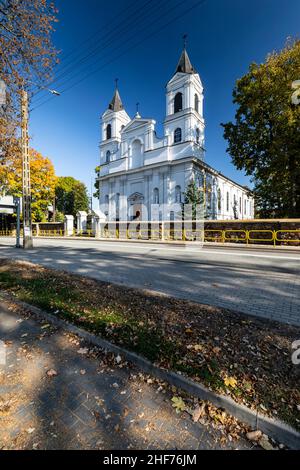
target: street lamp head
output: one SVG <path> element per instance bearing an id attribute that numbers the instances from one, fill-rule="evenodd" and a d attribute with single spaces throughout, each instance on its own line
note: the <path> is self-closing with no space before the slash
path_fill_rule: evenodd
<path id="1" fill-rule="evenodd" d="M 60 96 L 60 93 L 58 91 L 54 90 L 49 90 L 51 94 L 55 95 L 56 96 Z"/>

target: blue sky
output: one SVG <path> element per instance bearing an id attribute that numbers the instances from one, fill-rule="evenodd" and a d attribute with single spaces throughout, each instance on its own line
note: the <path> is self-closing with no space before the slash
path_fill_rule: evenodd
<path id="1" fill-rule="evenodd" d="M 232 91 L 236 79 L 246 73 L 250 62 L 262 62 L 270 51 L 282 48 L 288 36 L 299 37 L 300 13 L 300 0 L 208 0 L 192 9 L 200 0 L 114 0 L 110 2 L 99 0 L 55 0 L 59 10 L 59 19 L 53 39 L 57 48 L 61 50 L 61 62 L 54 71 L 58 80 L 49 86 L 63 92 L 60 97 L 55 97 L 44 103 L 51 96 L 44 92 L 33 98 L 30 126 L 31 145 L 53 160 L 58 175 L 73 176 L 81 180 L 90 188 L 94 167 L 99 163 L 100 118 L 113 95 L 115 78 L 119 77 L 119 87 L 124 106 L 131 117 L 135 114 L 136 102 L 140 102 L 140 114 L 145 117 L 153 117 L 157 122 L 157 132 L 161 135 L 165 109 L 165 84 L 172 77 L 182 49 L 182 35 L 188 33 L 188 50 L 191 60 L 201 77 L 204 87 L 204 115 L 206 123 L 206 162 L 241 184 L 249 184 L 249 179 L 232 165 L 230 157 L 226 152 L 226 144 L 220 123 L 233 119 Z"/>

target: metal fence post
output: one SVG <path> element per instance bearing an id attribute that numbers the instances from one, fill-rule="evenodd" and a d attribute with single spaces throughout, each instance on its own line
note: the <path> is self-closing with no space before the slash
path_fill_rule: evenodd
<path id="1" fill-rule="evenodd" d="M 249 242 L 249 231 L 247 230 L 245 231 L 246 235 L 246 243 L 248 246 Z"/>

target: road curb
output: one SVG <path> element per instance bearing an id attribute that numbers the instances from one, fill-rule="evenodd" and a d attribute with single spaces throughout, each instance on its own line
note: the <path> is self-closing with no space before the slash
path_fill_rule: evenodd
<path id="1" fill-rule="evenodd" d="M 248 425 L 253 429 L 258 429 L 279 442 L 294 450 L 300 450 L 300 433 L 281 421 L 267 417 L 243 405 L 236 403 L 232 398 L 222 395 L 216 394 L 202 385 L 195 382 L 177 373 L 160 368 L 141 356 L 122 347 L 114 344 L 98 336 L 44 311 L 37 307 L 28 304 L 14 298 L 5 292 L 0 292 L 0 300 L 4 302 L 9 301 L 29 310 L 36 315 L 57 327 L 76 335 L 94 345 L 110 352 L 122 355 L 125 359 L 141 368 L 145 372 L 151 374 L 160 379 L 169 383 L 169 384 L 181 389 L 202 400 L 207 400 L 217 407 L 222 408 L 240 421 Z"/>
<path id="2" fill-rule="evenodd" d="M 143 244 L 151 244 L 164 246 L 191 247 L 195 247 L 200 246 L 204 248 L 212 247 L 217 249 L 228 248 L 235 248 L 238 250 L 242 251 L 247 249 L 252 250 L 276 252 L 300 253 L 300 247 L 289 245 L 278 245 L 278 246 L 258 244 L 246 244 L 230 242 L 220 243 L 222 242 L 199 242 L 191 241 L 169 240 L 135 239 L 100 238 L 79 236 L 81 237 L 71 236 L 38 236 L 40 237 L 33 236 L 34 240 L 52 240 L 87 241 L 96 242 L 123 243 L 134 244 L 134 243 Z M 2 238 L 16 238 L 14 237 L 6 236 Z"/>
<path id="3" fill-rule="evenodd" d="M 247 249 L 269 250 L 275 252 L 285 252 L 298 253 L 300 252 L 300 248 L 296 246 L 291 246 L 279 245 L 274 247 L 273 245 L 253 244 L 245 244 L 229 242 L 224 243 L 212 242 L 183 241 L 177 240 L 172 240 L 132 239 L 128 239 L 84 237 L 76 237 L 72 236 L 68 237 L 48 237 L 33 237 L 38 240 L 43 239 L 47 239 L 49 240 L 54 239 L 75 240 L 79 240 L 99 242 L 126 243 L 130 244 L 130 243 L 162 245 L 184 247 L 195 247 L 200 246 L 204 248 L 209 247 L 222 248 L 226 248 L 230 247 L 242 250 Z"/>

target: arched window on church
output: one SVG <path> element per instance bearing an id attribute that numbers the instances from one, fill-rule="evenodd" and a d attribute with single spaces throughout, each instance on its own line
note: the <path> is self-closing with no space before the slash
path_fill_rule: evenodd
<path id="1" fill-rule="evenodd" d="M 226 211 L 229 212 L 229 193 L 227 190 L 226 195 Z"/>
<path id="2" fill-rule="evenodd" d="M 111 124 L 108 124 L 106 128 L 106 139 L 111 139 L 112 135 L 112 131 Z"/>
<path id="3" fill-rule="evenodd" d="M 199 144 L 200 142 L 200 132 L 199 128 L 196 128 L 196 143 Z"/>
<path id="4" fill-rule="evenodd" d="M 174 143 L 177 143 L 181 142 L 182 138 L 182 133 L 181 128 L 176 128 L 174 132 Z"/>
<path id="5" fill-rule="evenodd" d="M 116 196 L 116 219 L 119 220 L 120 204 L 120 193 L 117 193 Z"/>
<path id="6" fill-rule="evenodd" d="M 212 184 L 210 180 L 207 180 L 206 191 L 206 197 L 207 209 L 210 210 L 212 206 Z"/>
<path id="7" fill-rule="evenodd" d="M 182 202 L 181 199 L 181 186 L 179 185 L 178 184 L 175 188 L 175 201 L 176 203 L 180 203 Z"/>
<path id="8" fill-rule="evenodd" d="M 182 106 L 182 94 L 183 93 L 179 92 L 175 95 L 174 102 L 174 113 L 176 113 L 182 111 L 183 107 Z"/>
<path id="9" fill-rule="evenodd" d="M 221 211 L 222 206 L 222 202 L 221 191 L 219 188 L 217 193 L 218 201 L 218 211 Z"/>
<path id="10" fill-rule="evenodd" d="M 110 163 L 111 156 L 111 152 L 108 150 L 106 153 L 106 163 Z"/>
<path id="11" fill-rule="evenodd" d="M 129 161 L 129 168 L 136 168 L 141 166 L 142 164 L 142 144 L 140 140 L 138 139 L 136 139 L 132 142 L 131 147 L 131 155 Z"/>
<path id="12" fill-rule="evenodd" d="M 233 210 L 234 218 L 237 219 L 238 217 L 238 204 L 236 195 L 234 193 L 233 200 Z"/>
<path id="13" fill-rule="evenodd" d="M 203 189 L 204 183 L 204 175 L 201 173 L 200 172 L 197 176 L 197 181 L 199 188 Z"/>
<path id="14" fill-rule="evenodd" d="M 194 107 L 196 112 L 199 113 L 199 98 L 197 94 L 195 94 L 194 99 Z"/>
<path id="15" fill-rule="evenodd" d="M 154 188 L 153 193 L 153 203 L 155 204 L 159 204 L 159 190 L 158 188 Z"/>
<path id="16" fill-rule="evenodd" d="M 105 195 L 104 204 L 105 202 L 105 210 L 104 212 L 106 216 L 108 216 L 109 210 L 109 195 Z"/>

